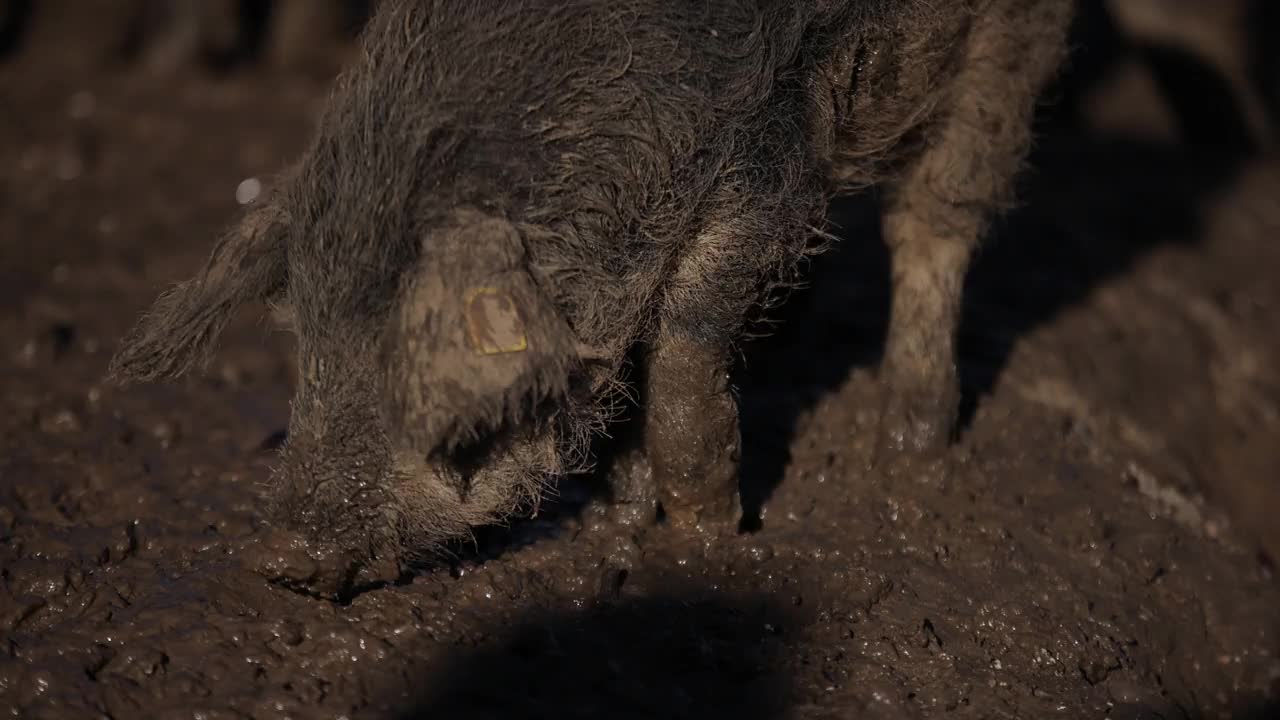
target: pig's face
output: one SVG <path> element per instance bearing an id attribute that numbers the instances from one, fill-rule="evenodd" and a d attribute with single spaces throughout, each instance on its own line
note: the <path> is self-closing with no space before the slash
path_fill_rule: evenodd
<path id="1" fill-rule="evenodd" d="M 289 192 L 253 209 L 222 238 L 200 273 L 163 295 L 126 338 L 113 361 L 113 375 L 124 381 L 177 376 L 206 359 L 233 309 L 247 302 L 267 301 L 297 337 L 298 386 L 291 408 L 289 437 L 271 482 L 269 515 L 305 538 L 305 550 L 327 574 L 279 572 L 279 576 L 309 587 L 343 588 L 364 580 L 395 578 L 395 564 L 511 513 L 539 495 L 542 481 L 564 469 L 557 438 L 550 431 L 554 408 L 565 400 L 578 359 L 575 336 L 529 268 L 523 238 L 511 223 L 476 212 L 460 212 L 435 227 L 409 227 L 411 241 L 402 241 L 406 228 L 342 224 L 343 213 L 325 213 Z"/>

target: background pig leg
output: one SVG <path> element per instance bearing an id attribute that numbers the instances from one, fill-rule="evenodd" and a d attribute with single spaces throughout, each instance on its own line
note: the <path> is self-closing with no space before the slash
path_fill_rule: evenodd
<path id="1" fill-rule="evenodd" d="M 344 60 L 343 53 L 335 50 L 333 40 L 341 36 L 354 19 L 350 0 L 278 0 L 275 6 L 271 45 L 272 61 L 286 67 L 299 67 L 307 65 L 317 65 L 324 68 L 336 67 Z"/>
<path id="2" fill-rule="evenodd" d="M 216 50 L 226 51 L 239 41 L 242 29 L 237 4 L 229 0 L 143 0 L 138 7 L 138 31 L 140 42 L 146 46 L 144 62 L 151 71 L 168 72 L 186 64 L 200 60 L 205 53 Z"/>
<path id="3" fill-rule="evenodd" d="M 963 285 L 971 254 L 993 213 L 1010 200 L 1013 179 L 1028 150 L 1035 99 L 1061 58 L 1072 5 L 1064 0 L 998 0 L 990 9 L 974 18 L 961 70 L 944 97 L 938 124 L 931 128 L 924 148 L 906 168 L 890 191 L 883 222 L 885 239 L 890 249 L 893 288 L 889 332 L 880 373 L 886 392 L 876 459 L 902 453 L 931 454 L 947 446 L 958 412 L 959 392 L 955 348 Z"/>

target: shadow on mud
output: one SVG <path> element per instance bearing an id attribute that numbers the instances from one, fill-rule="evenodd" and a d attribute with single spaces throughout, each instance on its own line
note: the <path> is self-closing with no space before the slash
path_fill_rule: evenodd
<path id="1" fill-rule="evenodd" d="M 1253 707 L 1249 707 L 1233 715 L 1233 720 L 1280 720 L 1280 703 L 1265 703 Z"/>
<path id="2" fill-rule="evenodd" d="M 992 391 L 1018 340 L 1088 297 L 1096 287 L 1126 272 L 1146 254 L 1161 246 L 1197 243 L 1201 233 L 1200 213 L 1206 202 L 1235 175 L 1239 163 L 1220 153 L 1177 151 L 1125 141 L 1107 141 L 1047 137 L 1022 196 L 1022 206 L 997 226 L 976 258 L 969 275 L 959 341 L 959 360 L 962 385 L 961 432 L 968 427 L 982 397 Z M 825 394 L 848 382 L 855 368 L 875 369 L 882 353 L 889 317 L 888 253 L 881 239 L 873 203 L 859 198 L 836 210 L 843 226 L 841 245 L 815 262 L 810 287 L 797 293 L 784 307 L 778 333 L 748 348 L 740 378 L 744 444 L 743 500 L 748 516 L 757 513 L 779 482 L 790 459 L 788 444 L 799 420 Z"/>
<path id="3" fill-rule="evenodd" d="M 1111 707 L 1106 716 L 1107 720 L 1183 720 L 1199 716 L 1174 703 L 1158 707 L 1140 703 L 1120 703 Z M 1280 705 L 1263 704 L 1255 706 L 1247 706 L 1231 715 L 1232 720 L 1277 720 L 1280 716 Z"/>
<path id="4" fill-rule="evenodd" d="M 733 718 L 737 720 L 765 720 L 783 716 L 791 691 L 780 671 L 783 634 L 789 630 L 784 615 L 763 598 L 708 599 L 702 594 L 625 600 L 576 613 L 529 618 L 479 651 L 459 654 L 447 662 L 448 671 L 425 679 L 430 685 L 410 710 L 398 716 L 404 720 L 439 717 L 524 719 L 547 718 Z"/>

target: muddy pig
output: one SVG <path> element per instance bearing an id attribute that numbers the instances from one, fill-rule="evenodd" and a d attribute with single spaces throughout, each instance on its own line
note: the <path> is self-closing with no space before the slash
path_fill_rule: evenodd
<path id="1" fill-rule="evenodd" d="M 641 348 L 644 470 L 615 487 L 615 499 L 652 514 L 657 503 L 676 526 L 722 527 L 737 517 L 738 420 L 726 374 L 745 324 L 798 277 L 803 259 L 823 245 L 825 209 L 833 195 L 881 184 L 887 197 L 883 228 L 892 252 L 892 320 L 881 378 L 890 390 L 879 433 L 883 455 L 942 451 L 958 411 L 955 339 L 962 284 L 970 254 L 994 212 L 1010 201 L 1011 183 L 1027 151 L 1036 95 L 1063 57 L 1071 0 L 726 0 L 714 3 L 572 0 L 551 3 L 385 1 L 362 36 L 363 57 L 340 77 L 308 150 L 217 244 L 199 274 L 162 295 L 122 344 L 111 364 L 115 378 L 144 381 L 180 375 L 206 357 L 235 307 L 264 300 L 296 334 L 300 381 L 273 491 L 273 514 L 371 579 L 481 525 L 530 509 L 554 477 L 588 466 L 588 446 L 628 390 L 626 357 Z"/>

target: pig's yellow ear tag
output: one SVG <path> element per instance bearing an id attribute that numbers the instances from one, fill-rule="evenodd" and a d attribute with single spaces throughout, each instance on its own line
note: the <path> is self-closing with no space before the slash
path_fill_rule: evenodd
<path id="1" fill-rule="evenodd" d="M 482 287 L 470 291 L 466 296 L 465 313 L 469 333 L 473 348 L 478 355 L 489 355 L 522 352 L 528 349 L 528 341 L 524 323 L 511 295 L 505 291 L 496 288 Z"/>

